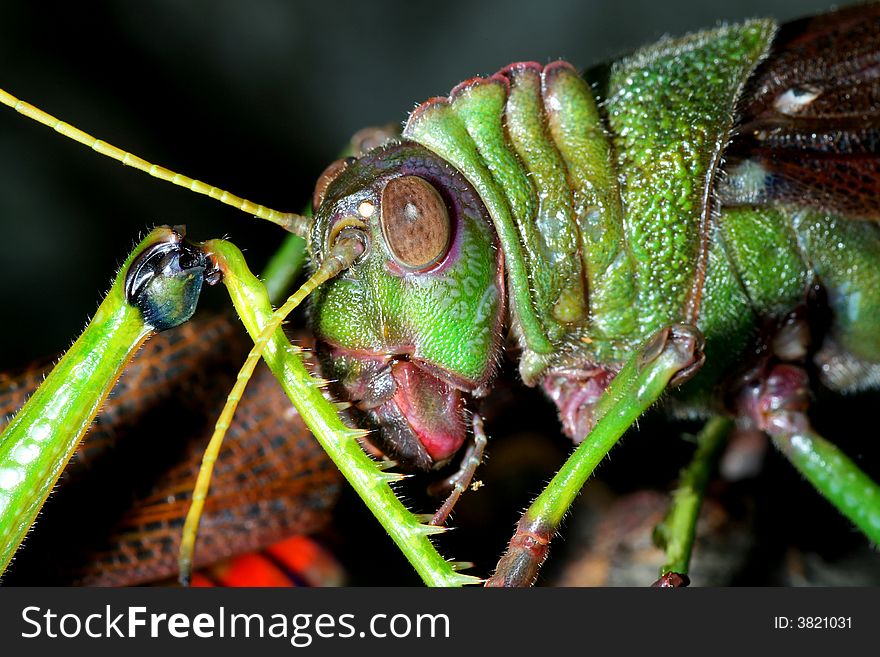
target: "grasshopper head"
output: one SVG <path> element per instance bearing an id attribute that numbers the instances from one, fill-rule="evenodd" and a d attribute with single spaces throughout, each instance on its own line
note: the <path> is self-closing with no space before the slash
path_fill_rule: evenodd
<path id="1" fill-rule="evenodd" d="M 484 395 L 497 365 L 504 308 L 503 257 L 484 205 L 471 185 L 445 161 L 418 145 L 405 142 L 381 147 L 346 165 L 329 168 L 316 189 L 317 213 L 310 237 L 312 264 L 319 264 L 338 233 L 350 225 L 366 226 L 368 242 L 364 255 L 351 267 L 315 292 L 310 311 L 325 377 L 338 383 L 365 425 L 375 429 L 376 446 L 408 466 L 424 469 L 442 466 L 459 450 L 467 435 L 465 405 L 468 397 Z"/>

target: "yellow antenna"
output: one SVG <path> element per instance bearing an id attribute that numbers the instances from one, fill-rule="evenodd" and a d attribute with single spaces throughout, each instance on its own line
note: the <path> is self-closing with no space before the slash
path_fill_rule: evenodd
<path id="1" fill-rule="evenodd" d="M 100 154 L 142 171 L 153 177 L 169 182 L 214 199 L 261 219 L 267 220 L 307 240 L 310 222 L 307 217 L 294 213 L 284 213 L 259 205 L 218 188 L 152 163 L 93 136 L 0 89 L 0 101 L 17 112 L 37 122 L 45 125 L 64 136 L 80 143 Z"/>
<path id="2" fill-rule="evenodd" d="M 272 336 L 281 326 L 285 318 L 317 287 L 349 267 L 364 252 L 365 246 L 363 234 L 365 225 L 357 228 L 347 228 L 342 231 L 325 259 L 312 276 L 274 312 L 261 331 L 238 374 L 234 385 L 215 425 L 215 429 L 204 453 L 188 512 L 185 521 L 179 551 L 180 582 L 187 586 L 190 581 L 196 541 L 201 515 L 206 501 L 214 466 L 219 455 L 223 440 L 247 385 Z"/>

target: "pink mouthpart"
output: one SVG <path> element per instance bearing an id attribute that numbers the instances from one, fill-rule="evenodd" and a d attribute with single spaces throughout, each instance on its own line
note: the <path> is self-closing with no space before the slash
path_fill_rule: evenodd
<path id="1" fill-rule="evenodd" d="M 463 399 L 460 391 L 435 377 L 424 372 L 410 362 L 400 361 L 391 366 L 395 384 L 394 401 L 427 452 L 435 462 L 446 461 L 460 449 L 466 438 L 466 429 L 463 417 Z"/>

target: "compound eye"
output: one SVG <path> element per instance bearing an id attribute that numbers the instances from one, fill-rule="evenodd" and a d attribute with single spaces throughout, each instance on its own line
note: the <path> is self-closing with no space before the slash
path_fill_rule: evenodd
<path id="1" fill-rule="evenodd" d="M 445 203 L 435 188 L 422 178 L 415 176 L 402 176 L 388 182 L 381 194 L 381 226 L 384 239 L 396 261 L 407 270 L 421 270 L 438 263 L 447 252 L 451 236 L 451 223 Z"/>
<path id="2" fill-rule="evenodd" d="M 352 157 L 348 157 L 334 161 L 321 173 L 316 183 L 312 199 L 312 208 L 313 212 L 317 212 L 325 197 L 327 190 L 332 182 L 356 159 Z"/>

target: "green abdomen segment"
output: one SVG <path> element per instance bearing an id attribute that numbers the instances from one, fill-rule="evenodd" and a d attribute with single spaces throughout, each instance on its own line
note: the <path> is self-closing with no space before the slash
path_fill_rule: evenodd
<path id="1" fill-rule="evenodd" d="M 871 222 L 855 221 L 819 211 L 781 206 L 771 207 L 742 207 L 723 208 L 713 229 L 701 309 L 698 325 L 707 338 L 706 367 L 690 387 L 709 386 L 737 364 L 754 343 L 758 332 L 766 321 L 779 320 L 796 307 L 809 302 L 809 286 L 814 283 L 823 286 L 830 311 L 828 333 L 822 339 L 818 356 L 819 372 L 827 386 L 840 390 L 857 390 L 869 384 L 880 372 L 880 337 L 876 330 L 880 320 L 880 270 L 876 265 L 880 255 L 880 227 Z"/>
<path id="2" fill-rule="evenodd" d="M 767 318 L 780 318 L 804 301 L 812 275 L 810 265 L 801 248 L 789 216 L 781 210 L 767 207 L 723 208 L 710 230 L 710 243 L 697 325 L 706 337 L 706 363 L 700 375 L 686 387 L 686 391 L 711 392 L 715 384 L 734 367 L 742 365 L 742 355 L 748 353 Z"/>

